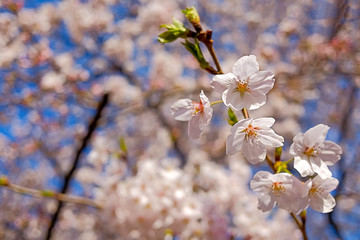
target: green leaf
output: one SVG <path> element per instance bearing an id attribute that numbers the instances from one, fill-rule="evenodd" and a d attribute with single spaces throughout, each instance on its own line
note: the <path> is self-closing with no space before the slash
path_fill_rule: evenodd
<path id="1" fill-rule="evenodd" d="M 190 42 L 186 40 L 186 42 L 182 43 L 189 52 L 196 58 L 199 63 L 201 68 L 205 69 L 209 67 L 209 64 L 205 59 L 203 55 L 198 41 L 195 38 L 195 44 Z"/>
<path id="2" fill-rule="evenodd" d="M 175 41 L 176 39 L 180 37 L 182 38 L 186 36 L 187 29 L 185 27 L 181 22 L 174 18 L 173 19 L 173 24 L 166 24 L 160 25 L 161 28 L 165 28 L 168 30 L 158 35 L 158 41 L 161 43 L 167 43 Z"/>
<path id="3" fill-rule="evenodd" d="M 189 7 L 183 10 L 182 11 L 185 16 L 192 24 L 196 24 L 200 23 L 200 17 L 195 7 Z"/>
<path id="4" fill-rule="evenodd" d="M 231 126 L 235 125 L 238 121 L 237 117 L 231 108 L 229 108 L 228 111 L 228 118 L 229 116 L 228 122 Z"/>

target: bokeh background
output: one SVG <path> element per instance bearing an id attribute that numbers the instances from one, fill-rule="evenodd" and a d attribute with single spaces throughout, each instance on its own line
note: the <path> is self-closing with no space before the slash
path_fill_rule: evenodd
<path id="1" fill-rule="evenodd" d="M 187 123 L 174 121 L 170 113 L 170 105 L 182 97 L 197 100 L 202 88 L 213 102 L 221 98 L 210 88 L 211 74 L 201 70 L 195 58 L 185 50 L 181 40 L 163 45 L 157 41 L 157 35 L 163 31 L 159 25 L 171 23 L 174 16 L 190 28 L 180 10 L 194 5 L 200 14 L 202 27 L 213 31 L 214 47 L 224 72 L 229 72 L 237 59 L 244 55 L 255 54 L 262 70 L 269 70 L 275 73 L 275 88 L 270 91 L 266 105 L 250 113 L 251 117 L 270 116 L 276 119 L 274 130 L 286 139 L 282 159 L 289 160 L 288 148 L 296 134 L 320 123 L 330 125 L 328 139 L 340 144 L 343 150 L 342 158 L 331 170 L 341 183 L 333 193 L 338 204 L 332 213 L 325 215 L 308 210 L 307 231 L 310 239 L 357 239 L 360 235 L 360 158 L 359 154 L 360 128 L 359 94 L 360 78 L 360 2 L 356 0 L 273 0 L 263 1 L 213 0 L 181 1 L 141 0 L 137 1 L 117 0 L 1 0 L 0 18 L 0 174 L 11 183 L 41 192 L 52 191 L 85 198 L 100 204 L 102 208 L 67 202 L 60 203 L 54 199 L 17 193 L 4 186 L 0 187 L 0 239 L 248 239 L 301 239 L 301 235 L 286 213 L 278 210 L 265 214 L 256 209 L 257 199 L 247 186 L 255 170 L 267 169 L 266 165 L 249 166 L 240 154 L 228 158 L 225 153 L 225 141 L 230 128 L 227 122 L 227 109 L 220 104 L 214 105 L 214 117 L 209 128 L 198 141 L 192 142 L 187 135 Z M 214 66 L 206 47 L 201 46 L 205 57 Z"/>

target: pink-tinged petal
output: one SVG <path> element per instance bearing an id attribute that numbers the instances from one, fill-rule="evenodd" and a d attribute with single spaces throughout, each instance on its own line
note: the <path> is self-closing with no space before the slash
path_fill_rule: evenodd
<path id="1" fill-rule="evenodd" d="M 244 101 L 242 96 L 241 98 L 241 94 L 237 91 L 231 90 L 233 89 L 228 89 L 223 92 L 222 99 L 225 105 L 228 106 L 229 106 L 236 111 L 238 111 L 245 107 L 246 108 L 245 102 Z"/>
<path id="2" fill-rule="evenodd" d="M 272 129 L 267 129 L 269 130 L 260 130 L 259 132 L 260 136 L 258 137 L 258 141 L 260 141 L 264 146 L 276 148 L 277 147 L 283 146 L 284 138 L 281 136 L 276 134 Z"/>
<path id="3" fill-rule="evenodd" d="M 253 84 L 261 84 L 266 80 L 271 80 L 276 81 L 273 79 L 274 75 L 272 72 L 268 71 L 258 71 L 257 73 L 251 76 L 250 81 L 250 85 Z"/>
<path id="4" fill-rule="evenodd" d="M 251 139 L 244 141 L 241 147 L 241 150 L 243 154 L 248 161 L 253 164 L 257 164 L 259 162 L 265 161 L 264 160 L 266 156 L 266 149 L 261 142 L 256 141 Z"/>
<path id="5" fill-rule="evenodd" d="M 330 170 L 328 168 L 326 164 L 317 157 L 311 157 L 312 166 L 314 171 L 322 178 L 328 178 L 332 176 L 332 174 Z"/>
<path id="6" fill-rule="evenodd" d="M 253 120 L 253 125 L 260 128 L 269 128 L 275 123 L 275 119 L 271 117 L 263 117 L 261 118 L 257 118 Z"/>
<path id="7" fill-rule="evenodd" d="M 204 109 L 204 111 L 200 116 L 199 128 L 202 130 L 203 130 L 210 124 L 212 117 L 213 111 L 214 110 L 210 108 L 208 109 Z"/>
<path id="8" fill-rule="evenodd" d="M 262 212 L 266 212 L 269 211 L 274 208 L 276 202 L 275 201 L 269 194 L 263 194 L 259 196 L 258 201 L 258 209 L 262 211 Z"/>
<path id="9" fill-rule="evenodd" d="M 256 173 L 253 178 L 250 182 L 250 187 L 254 192 L 261 193 L 270 193 L 273 182 L 272 183 L 271 177 L 273 176 L 270 172 L 266 171 L 260 171 Z"/>
<path id="10" fill-rule="evenodd" d="M 341 147 L 335 143 L 331 141 L 325 141 L 324 144 L 319 152 L 317 156 L 323 160 L 326 164 L 330 166 L 340 160 L 342 151 Z"/>
<path id="11" fill-rule="evenodd" d="M 232 155 L 240 151 L 245 137 L 245 133 L 243 132 L 234 132 L 227 137 L 226 144 L 226 154 L 231 155 Z"/>
<path id="12" fill-rule="evenodd" d="M 305 147 L 302 142 L 303 142 L 303 133 L 298 133 L 293 139 L 293 143 L 290 147 L 289 153 L 294 156 L 301 153 L 301 154 L 305 151 Z"/>
<path id="13" fill-rule="evenodd" d="M 317 145 L 319 146 L 320 145 L 324 143 L 329 128 L 327 125 L 321 124 L 319 124 L 314 127 L 309 129 L 309 130 L 304 133 L 304 137 L 303 142 L 305 145 L 305 146 L 310 147 Z"/>
<path id="14" fill-rule="evenodd" d="M 237 76 L 232 73 L 228 73 L 226 74 L 222 74 L 216 75 L 212 78 L 211 85 L 211 86 L 216 92 L 223 93 L 226 89 L 231 88 L 235 88 L 236 84 Z"/>
<path id="15" fill-rule="evenodd" d="M 188 123 L 188 134 L 190 138 L 190 139 L 194 140 L 200 138 L 202 131 L 199 127 L 200 116 L 194 116 Z"/>
<path id="16" fill-rule="evenodd" d="M 205 105 L 208 105 L 208 107 L 210 106 L 210 102 L 208 98 L 204 93 L 202 89 L 199 96 L 202 103 L 205 108 Z"/>
<path id="17" fill-rule="evenodd" d="M 266 94 L 272 89 L 274 85 L 275 79 L 273 79 L 274 76 L 275 75 L 268 71 L 260 71 L 250 79 L 249 84 L 249 89 L 252 91 L 254 95 L 264 95 Z"/>
<path id="18" fill-rule="evenodd" d="M 233 69 L 232 71 L 239 79 L 244 80 L 251 76 L 259 71 L 259 65 L 254 55 L 249 55 L 251 56 L 244 56 L 237 60 L 233 67 Z"/>
<path id="19" fill-rule="evenodd" d="M 255 110 L 259 108 L 265 104 L 266 102 L 266 95 L 262 95 L 256 96 L 252 93 L 250 92 L 245 92 L 244 97 L 244 104 L 245 108 L 249 109 L 250 110 Z"/>
<path id="20" fill-rule="evenodd" d="M 311 164 L 310 165 L 309 161 L 296 156 L 294 159 L 294 168 L 300 173 L 302 177 L 310 176 L 314 175 L 315 172 L 314 171 Z"/>
<path id="21" fill-rule="evenodd" d="M 326 191 L 330 192 L 337 188 L 337 187 L 339 183 L 339 181 L 335 178 L 330 178 L 323 182 L 323 184 L 321 185 Z"/>
<path id="22" fill-rule="evenodd" d="M 304 189 L 302 193 L 302 197 L 306 197 L 308 195 L 309 191 L 311 188 L 313 184 L 313 183 L 312 179 L 308 179 L 304 184 Z"/>
<path id="23" fill-rule="evenodd" d="M 336 203 L 335 199 L 329 194 L 327 194 L 327 196 L 323 198 L 321 197 L 311 197 L 310 195 L 310 207 L 316 211 L 324 213 L 327 213 L 333 211 L 334 206 L 335 208 Z"/>
<path id="24" fill-rule="evenodd" d="M 189 99 L 180 99 L 171 106 L 171 112 L 175 119 L 181 121 L 187 121 L 191 119 L 193 114 L 193 102 Z"/>

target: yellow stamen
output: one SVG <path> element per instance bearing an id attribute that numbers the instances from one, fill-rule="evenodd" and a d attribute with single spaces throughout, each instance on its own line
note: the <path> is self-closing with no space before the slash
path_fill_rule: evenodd
<path id="1" fill-rule="evenodd" d="M 239 81 L 237 83 L 236 91 L 240 92 L 240 94 L 243 98 L 245 92 L 248 91 L 249 91 L 249 89 L 248 85 L 249 79 L 245 80 Z"/>
<path id="2" fill-rule="evenodd" d="M 310 147 L 312 148 L 306 147 L 304 153 L 306 155 L 310 157 L 311 156 L 315 156 L 317 153 L 317 151 L 315 147 Z"/>

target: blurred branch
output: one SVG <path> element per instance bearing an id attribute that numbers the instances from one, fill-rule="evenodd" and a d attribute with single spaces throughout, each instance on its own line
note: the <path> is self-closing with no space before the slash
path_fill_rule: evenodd
<path id="1" fill-rule="evenodd" d="M 109 94 L 105 94 L 102 98 L 100 103 L 99 104 L 95 115 L 89 125 L 87 129 L 88 129 L 86 136 L 83 139 L 81 145 L 77 151 L 70 170 L 64 179 L 64 184 L 61 193 L 66 193 L 68 189 L 71 179 L 72 179 L 79 162 L 82 153 L 86 147 L 91 138 L 92 135 L 95 130 L 99 120 L 100 120 L 103 109 L 105 108 L 108 103 L 109 98 Z M 60 201 L 56 210 L 51 220 L 50 224 L 48 228 L 47 235 L 46 239 L 51 239 L 52 232 L 57 221 L 62 207 L 63 207 L 63 203 L 64 202 Z"/>
<path id="2" fill-rule="evenodd" d="M 38 190 L 21 186 L 14 184 L 10 183 L 8 179 L 8 178 L 3 176 L 0 180 L 0 186 L 5 187 L 14 192 L 39 198 L 51 198 L 59 201 L 63 201 L 78 204 L 86 205 L 90 206 L 101 209 L 101 205 L 90 199 L 76 196 L 73 196 L 61 193 L 58 193 L 51 190 Z"/>
<path id="3" fill-rule="evenodd" d="M 346 136 L 349 130 L 348 127 L 350 126 L 349 122 L 351 119 L 351 114 L 353 110 L 355 107 L 356 96 L 356 92 L 357 88 L 355 86 L 351 86 L 351 91 L 345 108 L 342 115 L 342 120 L 340 123 L 340 137 L 339 142 L 341 142 Z M 348 169 L 344 164 L 344 162 L 340 160 L 338 164 L 340 171 L 339 184 L 337 189 L 337 193 L 335 197 L 336 199 L 340 195 L 342 195 L 341 192 L 345 184 L 346 173 L 346 169 Z M 343 239 L 341 230 L 335 220 L 334 211 L 328 214 L 328 218 L 329 222 L 338 238 Z M 344 159 L 345 154 L 344 152 L 342 158 Z M 343 95 L 345 94 L 340 94 Z M 350 170 L 352 169 L 351 167 Z"/>
<path id="4" fill-rule="evenodd" d="M 329 40 L 330 41 L 335 37 L 341 28 L 344 23 L 345 19 L 346 21 L 347 14 L 349 10 L 349 5 L 348 0 L 337 0 L 336 5 L 336 13 L 332 26 L 334 26 L 332 30 L 330 35 Z"/>

